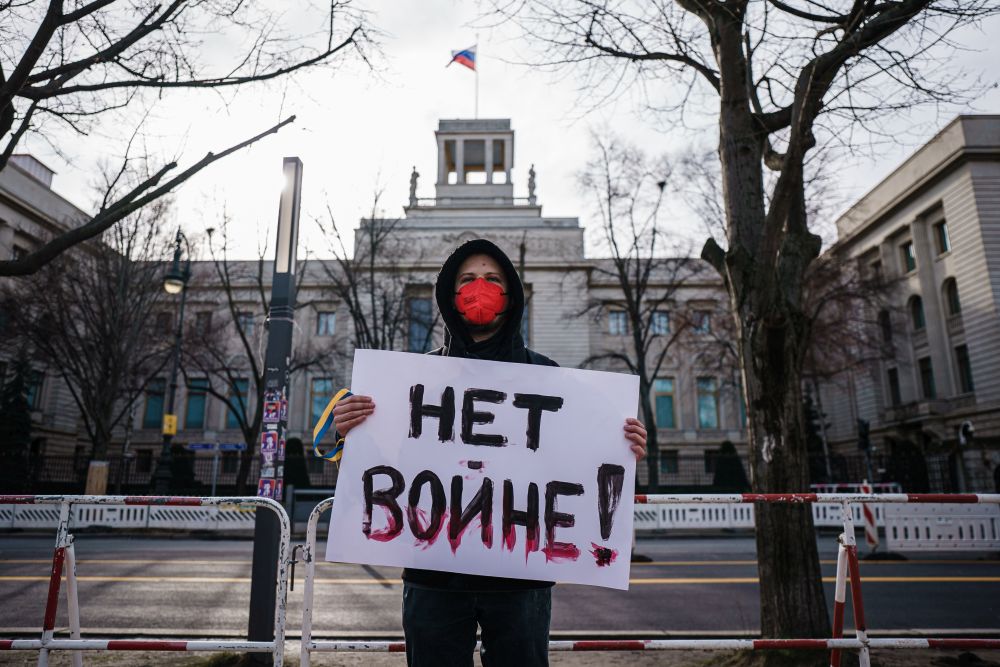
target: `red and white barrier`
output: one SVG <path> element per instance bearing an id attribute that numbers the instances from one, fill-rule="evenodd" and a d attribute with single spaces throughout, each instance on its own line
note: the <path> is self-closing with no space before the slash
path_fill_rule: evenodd
<path id="1" fill-rule="evenodd" d="M 854 523 L 854 504 L 865 503 L 910 504 L 915 503 L 972 504 L 1000 504 L 1000 494 L 807 493 L 765 494 L 746 493 L 698 495 L 637 494 L 634 503 L 641 505 L 713 505 L 763 502 L 801 504 L 825 503 L 839 505 L 844 532 L 838 537 L 839 544 L 834 601 L 833 639 L 758 639 L 550 641 L 549 651 L 717 650 L 827 649 L 831 651 L 831 666 L 839 667 L 841 651 L 858 651 L 861 667 L 870 667 L 870 650 L 878 649 L 1000 649 L 1000 639 L 878 638 L 868 638 L 863 602 Z M 316 505 L 308 520 L 306 544 L 299 546 L 306 569 L 303 598 L 303 620 L 300 654 L 300 667 L 310 667 L 312 652 L 405 652 L 405 643 L 388 641 L 317 641 L 312 638 L 312 623 L 317 535 L 320 516 L 332 506 L 334 498 L 327 498 Z M 842 638 L 848 579 L 850 583 L 855 632 L 855 638 Z"/>
<path id="2" fill-rule="evenodd" d="M 38 667 L 47 667 L 49 651 L 58 650 L 73 651 L 73 667 L 82 667 L 82 650 L 118 651 L 230 651 L 272 653 L 275 667 L 283 666 L 288 573 L 290 550 L 290 522 L 282 506 L 272 499 L 259 497 L 220 497 L 113 496 L 20 496 L 0 495 L 0 504 L 25 505 L 55 505 L 59 507 L 56 542 L 43 622 L 41 639 L 22 639 L 0 640 L 0 650 L 39 650 Z M 176 640 L 137 640 L 81 639 L 75 555 L 72 536 L 69 532 L 70 509 L 73 505 L 94 505 L 162 507 L 187 507 L 240 506 L 266 509 L 277 514 L 280 526 L 274 631 L 274 641 Z M 70 639 L 55 639 L 54 632 L 61 582 L 65 572 L 70 632 Z"/>
<path id="3" fill-rule="evenodd" d="M 871 552 L 875 551 L 879 544 L 878 529 L 874 510 L 870 504 L 862 503 L 863 521 L 866 542 Z M 863 494 L 872 494 L 872 485 L 865 479 L 861 485 L 860 489 Z"/>
<path id="4" fill-rule="evenodd" d="M 866 646 L 872 649 L 1000 649 L 1000 639 L 967 639 L 877 638 L 867 640 L 867 644 L 857 639 L 716 639 L 694 640 L 685 639 L 667 640 L 599 640 L 549 641 L 549 651 L 567 652 L 606 651 L 684 650 L 778 650 L 804 649 L 823 650 L 858 650 Z M 405 652 L 405 643 L 397 641 L 363 642 L 358 641 L 313 641 L 313 651 L 336 652 Z"/>

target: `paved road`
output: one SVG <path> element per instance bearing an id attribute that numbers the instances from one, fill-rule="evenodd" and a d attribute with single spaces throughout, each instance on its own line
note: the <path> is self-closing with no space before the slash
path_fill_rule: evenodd
<path id="1" fill-rule="evenodd" d="M 77 536 L 78 570 L 84 630 L 160 634 L 206 634 L 239 636 L 246 632 L 251 546 L 250 541 Z M 625 592 L 573 585 L 558 586 L 555 591 L 553 629 L 557 633 L 615 634 L 625 632 L 650 636 L 674 632 L 755 633 L 759 623 L 754 540 L 742 537 L 642 540 L 639 550 L 655 559 L 653 563 L 633 565 L 631 590 Z M 980 554 L 938 559 L 862 563 L 868 625 L 875 630 L 982 629 L 996 633 L 1000 627 L 1000 560 L 989 560 Z M 316 629 L 320 635 L 399 635 L 400 584 L 398 569 L 321 563 L 318 567 Z M 40 625 L 50 564 L 52 537 L 0 535 L 0 633 L 36 632 Z M 295 636 L 300 625 L 303 568 L 296 570 L 296 586 L 289 596 L 289 634 Z M 832 537 L 820 540 L 828 600 L 832 600 L 835 544 Z M 59 624 L 65 626 L 65 604 L 61 602 Z"/>

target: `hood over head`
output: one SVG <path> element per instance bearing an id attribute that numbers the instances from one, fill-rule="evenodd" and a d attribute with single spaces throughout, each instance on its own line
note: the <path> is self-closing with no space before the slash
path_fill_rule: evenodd
<path id="1" fill-rule="evenodd" d="M 446 326 L 445 343 L 445 354 L 449 356 L 469 357 L 490 360 L 523 362 L 527 357 L 520 331 L 525 299 L 521 280 L 511 260 L 498 246 L 485 239 L 476 239 L 464 243 L 449 256 L 438 275 L 435 287 L 435 296 L 442 319 Z M 455 281 L 460 266 L 470 255 L 485 254 L 495 259 L 503 271 L 507 282 L 506 294 L 508 303 L 504 322 L 499 330 L 486 341 L 474 342 L 454 304 L 455 294 Z"/>

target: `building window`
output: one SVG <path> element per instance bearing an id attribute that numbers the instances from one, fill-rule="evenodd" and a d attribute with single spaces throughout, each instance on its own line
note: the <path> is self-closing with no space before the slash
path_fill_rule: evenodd
<path id="1" fill-rule="evenodd" d="M 959 315 L 961 312 L 961 305 L 956 280 L 952 277 L 945 280 L 943 287 L 944 295 L 948 310 L 948 314 L 951 316 Z"/>
<path id="2" fill-rule="evenodd" d="M 891 319 L 889 312 L 886 310 L 881 310 L 878 315 L 878 323 L 882 338 L 884 344 L 891 344 L 893 339 Z"/>
<path id="3" fill-rule="evenodd" d="M 916 260 L 914 248 L 912 241 L 907 241 L 900 246 L 901 258 L 905 273 L 913 272 L 916 268 Z"/>
<path id="4" fill-rule="evenodd" d="M 530 313 L 531 299 L 527 299 L 522 313 L 521 330 L 522 338 L 526 346 L 530 346 Z"/>
<path id="5" fill-rule="evenodd" d="M 232 474 L 237 472 L 239 463 L 239 452 L 223 452 L 221 455 L 221 469 L 224 474 Z"/>
<path id="6" fill-rule="evenodd" d="M 694 331 L 699 334 L 707 334 L 711 332 L 711 312 L 709 311 L 700 310 L 695 312 L 693 318 L 692 323 Z"/>
<path id="7" fill-rule="evenodd" d="M 971 363 L 967 346 L 963 344 L 955 347 L 955 352 L 960 388 L 961 393 L 973 393 L 974 387 Z"/>
<path id="8" fill-rule="evenodd" d="M 664 336 L 670 334 L 669 315 L 668 311 L 654 311 L 651 316 L 651 333 L 654 335 Z"/>
<path id="9" fill-rule="evenodd" d="M 316 335 L 321 336 L 331 336 L 335 334 L 336 318 L 336 313 L 332 311 L 325 311 L 317 313 L 317 322 Z"/>
<path id="10" fill-rule="evenodd" d="M 23 259 L 27 254 L 26 249 L 22 247 L 17 245 L 13 245 L 11 253 L 11 261 L 17 261 Z"/>
<path id="11" fill-rule="evenodd" d="M 628 334 L 628 322 L 626 312 L 621 310 L 613 310 L 608 312 L 608 323 L 609 327 L 608 332 L 611 335 L 618 335 L 623 336 Z"/>
<path id="12" fill-rule="evenodd" d="M 719 454 L 719 450 L 705 450 L 703 454 L 704 458 L 704 467 L 705 473 L 714 475 Z"/>
<path id="13" fill-rule="evenodd" d="M 898 406 L 902 403 L 900 385 L 898 369 L 894 368 L 890 368 L 888 372 L 889 395 L 891 406 Z"/>
<path id="14" fill-rule="evenodd" d="M 934 236 L 938 256 L 947 252 L 951 250 L 950 239 L 946 222 L 942 221 L 934 225 Z"/>
<path id="15" fill-rule="evenodd" d="M 254 334 L 255 323 L 254 314 L 249 311 L 241 311 L 237 313 L 237 320 L 236 318 L 238 329 L 248 338 L 252 338 Z"/>
<path id="16" fill-rule="evenodd" d="M 205 311 L 201 312 L 196 312 L 195 325 L 197 331 L 203 333 L 207 333 L 211 331 L 212 317 L 212 313 L 209 311 Z"/>
<path id="17" fill-rule="evenodd" d="M 677 474 L 679 471 L 679 455 L 678 450 L 664 450 L 660 452 L 659 466 L 661 474 Z"/>
<path id="18" fill-rule="evenodd" d="M 241 418 L 245 423 L 249 388 L 249 380 L 245 378 L 239 378 L 231 381 L 228 390 L 227 409 L 225 425 L 226 429 L 236 429 L 240 428 Z"/>
<path id="19" fill-rule="evenodd" d="M 870 266 L 871 274 L 871 278 L 873 282 L 877 285 L 881 284 L 883 280 L 883 266 L 881 260 L 877 260 L 872 262 Z"/>
<path id="20" fill-rule="evenodd" d="M 206 391 L 209 385 L 207 378 L 194 378 L 187 384 L 187 391 L 185 413 L 185 429 L 203 429 L 205 424 L 206 402 L 207 396 Z"/>
<path id="21" fill-rule="evenodd" d="M 160 428 L 162 424 L 166 383 L 165 379 L 160 378 L 151 379 L 146 388 L 145 404 L 142 424 L 143 428 Z"/>
<path id="22" fill-rule="evenodd" d="M 930 357 L 924 357 L 919 359 L 919 367 L 920 379 L 924 399 L 932 399 L 936 398 L 936 389 L 932 365 Z"/>
<path id="23" fill-rule="evenodd" d="M 45 374 L 39 371 L 30 371 L 26 383 L 26 398 L 28 405 L 31 410 L 41 410 L 42 392 Z"/>
<path id="24" fill-rule="evenodd" d="M 407 348 L 408 352 L 423 353 L 431 350 L 433 329 L 432 303 L 430 298 L 424 297 L 416 297 L 408 299 L 408 331 Z"/>
<path id="25" fill-rule="evenodd" d="M 329 401 L 333 396 L 334 392 L 334 384 L 332 378 L 315 378 L 311 380 L 310 391 L 310 422 L 308 430 L 314 427 L 321 417 Z"/>
<path id="26" fill-rule="evenodd" d="M 718 386 L 716 378 L 706 377 L 700 377 L 696 379 L 698 419 L 699 428 L 706 429 L 717 429 L 719 425 L 718 398 Z"/>
<path id="27" fill-rule="evenodd" d="M 912 327 L 914 331 L 919 331 L 924 329 L 926 325 L 924 310 L 922 299 L 919 295 L 913 295 L 909 301 L 909 308 Z"/>
<path id="28" fill-rule="evenodd" d="M 310 456 L 306 458 L 307 464 L 307 471 L 312 474 L 322 474 L 324 470 L 324 466 L 325 460 L 317 456 Z"/>
<path id="29" fill-rule="evenodd" d="M 675 405 L 674 382 L 674 378 L 658 378 L 654 380 L 654 398 L 656 414 L 656 427 L 660 429 L 672 429 L 676 428 L 675 416 Z"/>
<path id="30" fill-rule="evenodd" d="M 138 473 L 150 473 L 152 470 L 153 451 L 149 449 L 141 449 L 136 451 L 135 470 Z"/>

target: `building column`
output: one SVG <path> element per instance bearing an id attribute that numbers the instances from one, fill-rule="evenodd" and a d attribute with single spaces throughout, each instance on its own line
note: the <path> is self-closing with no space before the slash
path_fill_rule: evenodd
<path id="1" fill-rule="evenodd" d="M 917 262 L 917 275 L 924 307 L 925 328 L 935 383 L 935 387 L 938 398 L 952 397 L 958 393 L 957 386 L 953 376 L 951 342 L 947 332 L 946 317 L 935 270 L 935 257 L 930 243 L 928 226 L 923 218 L 918 218 L 911 223 L 911 234 Z"/>
<path id="2" fill-rule="evenodd" d="M 447 170 L 445 146 L 445 139 L 439 137 L 438 142 L 438 150 L 437 179 L 436 184 L 447 184 Z"/>
<path id="3" fill-rule="evenodd" d="M 493 160 L 493 139 L 488 137 L 484 140 L 485 146 L 484 161 L 486 184 L 492 184 L 493 180 L 492 178 Z"/>
<path id="4" fill-rule="evenodd" d="M 455 139 L 456 147 L 456 184 L 465 184 L 464 150 L 464 139 L 457 138 Z"/>
<path id="5" fill-rule="evenodd" d="M 503 167 L 506 175 L 506 183 L 512 183 L 511 176 L 511 171 L 513 159 L 512 146 L 512 140 L 509 138 L 504 138 L 504 163 Z"/>

